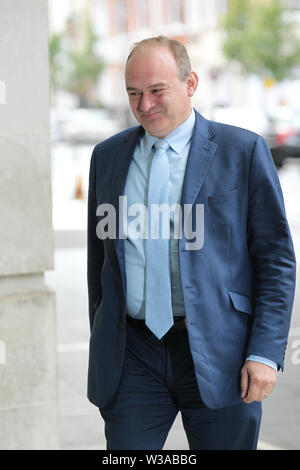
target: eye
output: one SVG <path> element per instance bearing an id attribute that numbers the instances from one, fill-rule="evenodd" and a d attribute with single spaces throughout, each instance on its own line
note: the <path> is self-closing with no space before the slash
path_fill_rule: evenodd
<path id="1" fill-rule="evenodd" d="M 135 91 L 129 91 L 128 94 L 129 96 L 134 97 L 138 96 L 142 93 Z"/>
<path id="2" fill-rule="evenodd" d="M 153 89 L 152 91 L 153 93 L 157 93 L 163 90 L 161 89 Z"/>

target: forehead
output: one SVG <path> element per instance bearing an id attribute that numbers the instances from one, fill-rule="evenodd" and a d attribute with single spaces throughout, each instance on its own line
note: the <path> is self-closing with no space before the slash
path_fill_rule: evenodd
<path id="1" fill-rule="evenodd" d="M 140 47 L 135 51 L 128 61 L 125 71 L 125 77 L 126 85 L 134 87 L 145 86 L 151 86 L 152 83 L 164 82 L 165 81 L 176 80 L 178 76 L 178 68 L 174 57 L 168 47 L 164 46 L 155 46 L 149 47 Z"/>

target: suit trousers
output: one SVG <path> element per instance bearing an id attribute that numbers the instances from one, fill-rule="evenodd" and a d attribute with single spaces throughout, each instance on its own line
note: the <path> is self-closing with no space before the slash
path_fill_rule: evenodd
<path id="1" fill-rule="evenodd" d="M 127 315 L 126 346 L 123 369 L 117 392 L 112 402 L 106 408 L 99 408 L 105 424 L 105 434 L 108 450 L 161 450 L 178 412 L 180 411 L 190 450 L 256 450 L 262 412 L 261 403 L 255 402 L 248 404 L 242 402 L 236 405 L 220 409 L 210 409 L 206 407 L 201 398 L 195 375 L 194 366 L 189 346 L 188 333 L 183 319 L 176 319 L 172 328 L 161 340 L 157 339 L 146 326 L 143 320 L 132 319 Z"/>

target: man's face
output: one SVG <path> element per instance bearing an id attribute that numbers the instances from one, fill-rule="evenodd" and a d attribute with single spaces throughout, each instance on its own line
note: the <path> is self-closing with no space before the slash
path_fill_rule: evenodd
<path id="1" fill-rule="evenodd" d="M 175 60 L 172 54 L 166 46 L 148 47 L 138 48 L 130 58 L 127 64 L 125 74 L 125 82 L 131 108 L 136 118 L 144 128 L 152 135 L 161 138 L 166 136 L 189 117 L 191 110 L 191 102 L 190 98 L 196 89 L 198 81 L 195 73 L 191 72 L 183 82 L 179 79 L 178 68 Z"/>

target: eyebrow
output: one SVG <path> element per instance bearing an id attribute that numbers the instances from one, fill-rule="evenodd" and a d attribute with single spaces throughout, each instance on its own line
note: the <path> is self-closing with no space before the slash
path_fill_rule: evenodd
<path id="1" fill-rule="evenodd" d="M 164 82 L 160 82 L 149 86 L 148 89 L 151 89 L 159 87 L 165 87 L 168 85 Z M 126 86 L 126 90 L 128 91 L 133 90 L 138 90 L 137 88 L 128 86 L 127 88 Z"/>
<path id="2" fill-rule="evenodd" d="M 155 84 L 154 84 L 149 87 L 150 88 L 164 87 L 168 85 L 164 82 L 160 82 Z"/>

